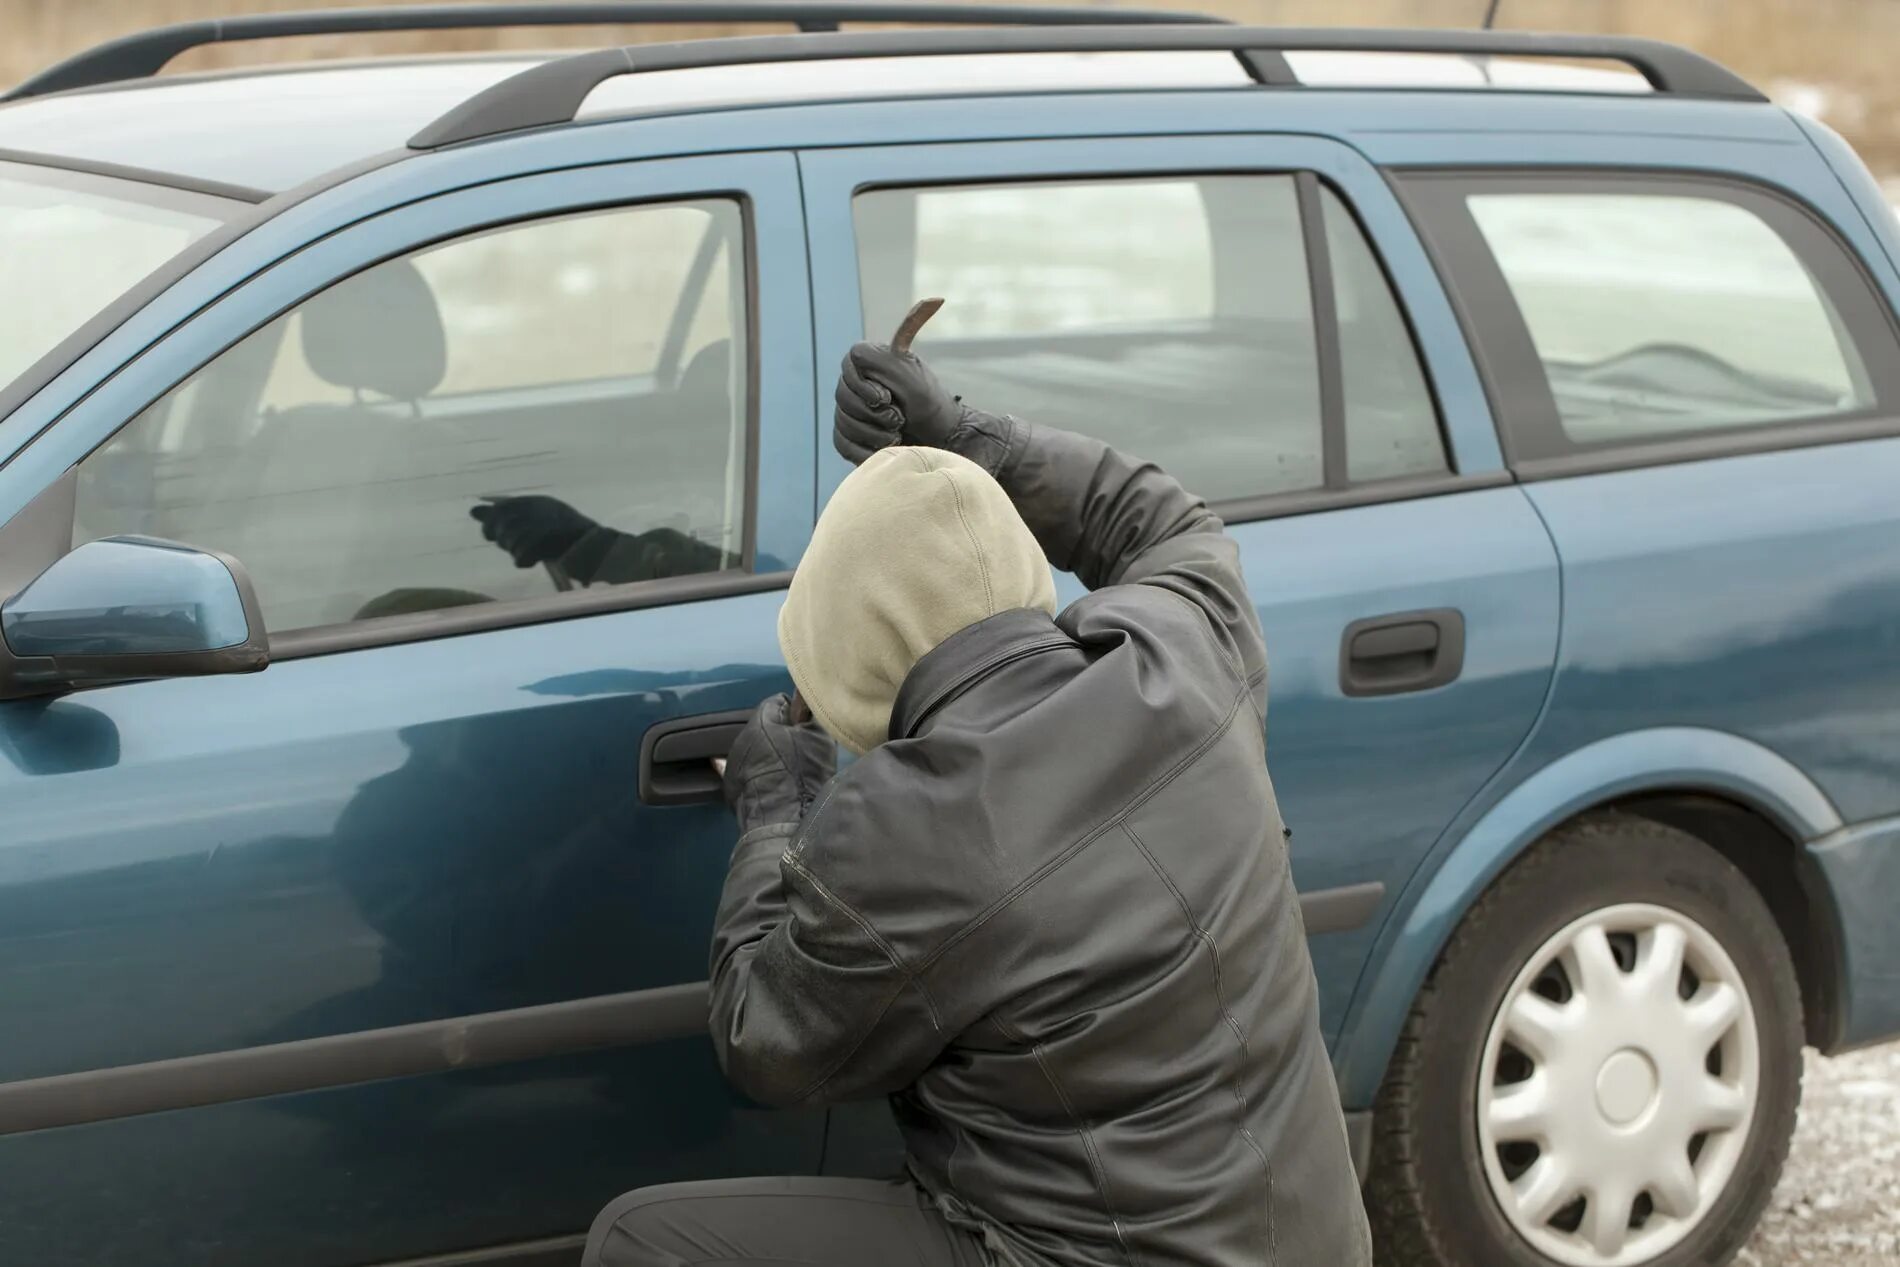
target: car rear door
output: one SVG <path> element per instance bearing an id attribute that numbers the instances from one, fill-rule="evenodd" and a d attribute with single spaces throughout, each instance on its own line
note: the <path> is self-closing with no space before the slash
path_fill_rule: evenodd
<path id="1" fill-rule="evenodd" d="M 6 473 L 68 470 L 36 506 L 72 505 L 73 540 L 138 531 L 226 551 L 247 566 L 263 600 L 274 663 L 258 676 L 143 682 L 0 705 L 0 1257 L 10 1262 L 336 1265 L 573 1235 L 617 1192 L 657 1180 L 818 1166 L 823 1115 L 764 1113 L 728 1091 L 703 1030 L 707 944 L 734 831 L 703 758 L 726 732 L 693 733 L 787 685 L 773 633 L 778 594 L 810 533 L 814 487 L 808 289 L 795 161 L 784 153 L 629 163 L 495 182 L 408 205 L 322 239 L 212 305 L 72 410 Z M 517 567 L 474 513 L 526 495 L 560 501 L 619 533 L 616 567 L 589 580 L 564 565 Z"/>
<path id="2" fill-rule="evenodd" d="M 801 154 L 814 275 L 835 280 L 814 293 L 822 418 L 829 370 L 857 337 L 885 338 L 911 299 L 937 293 L 948 301 L 916 346 L 951 388 L 982 407 L 1098 434 L 1169 469 L 1220 509 L 1238 540 L 1270 649 L 1269 751 L 1320 981 L 1326 1032 L 1334 1038 L 1381 922 L 1432 842 L 1527 735 L 1549 683 L 1559 614 L 1556 560 L 1546 531 L 1503 469 L 1489 413 L 1443 294 L 1414 234 L 1381 175 L 1350 147 L 1311 137 L 1223 135 L 865 148 Z M 828 492 L 845 469 L 824 445 L 819 482 Z"/>

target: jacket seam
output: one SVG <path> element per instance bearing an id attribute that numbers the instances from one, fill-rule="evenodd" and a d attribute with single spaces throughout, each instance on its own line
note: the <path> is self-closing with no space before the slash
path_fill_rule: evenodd
<path id="1" fill-rule="evenodd" d="M 1217 943 L 1199 920 L 1182 890 L 1125 818 L 1119 826 L 1175 898 L 1191 931 L 1206 948 L 1211 958 L 1215 1003 L 1236 1040 L 1241 1059 L 1230 1087 L 1235 1099 L 1238 1112 L 1235 1125 L 1236 1132 L 1255 1154 L 1261 1165 L 1266 1193 L 1266 1228 L 1269 1253 L 1273 1252 L 1276 1240 L 1273 1207 L 1273 1179 L 1271 1163 L 1245 1121 L 1249 1106 L 1241 1080 L 1241 1070 L 1251 1064 L 1250 1047 L 1244 1032 L 1225 999 L 1221 959 Z"/>
<path id="2" fill-rule="evenodd" d="M 840 901 L 808 871 L 794 861 L 788 851 L 781 860 L 807 878 L 822 898 L 842 911 L 870 935 L 899 974 L 898 982 L 854 1042 L 817 1076 L 793 1097 L 792 1104 L 803 1104 L 818 1094 L 845 1067 L 876 1031 L 906 988 L 914 983 L 914 979 L 908 974 L 887 945 L 852 908 Z M 930 996 L 919 988 L 928 1005 Z M 933 1008 L 932 1019 L 934 1025 L 936 1019 Z"/>
<path id="3" fill-rule="evenodd" d="M 1222 643 L 1218 624 L 1206 607 L 1170 586 L 1160 583 L 1160 578 L 1168 576 L 1169 572 L 1165 571 L 1141 579 L 1137 584 L 1146 585 L 1170 596 L 1185 606 L 1205 625 L 1216 652 L 1236 679 L 1251 687 L 1257 684 L 1244 666 Z M 1259 677 L 1265 677 L 1264 667 L 1257 672 Z M 1243 593 L 1242 602 L 1249 601 Z"/>
<path id="4" fill-rule="evenodd" d="M 920 961 L 915 972 L 927 972 L 938 960 L 1080 852 L 1108 833 L 1128 814 L 1162 791 L 1176 778 L 1194 765 L 1230 728 L 1242 702 L 1251 697 L 1251 691 L 1237 691 L 1224 716 L 1208 735 L 1171 768 L 1106 817 L 1102 822 L 1066 847 L 990 905 Z"/>
<path id="5" fill-rule="evenodd" d="M 1032 1055 L 1082 1144 L 1092 1179 L 1116 1242 L 1122 1249 L 1124 1259 L 1137 1267 L 1144 1267 L 1142 1259 L 1129 1244 L 1109 1191 L 1106 1174 L 1094 1141 L 1090 1124 L 1081 1118 L 1060 1081 L 1051 1068 L 1043 1043 L 1030 1043 Z M 997 1027 L 1020 1043 L 1026 1040 L 997 1017 Z"/>
<path id="6" fill-rule="evenodd" d="M 895 950 L 867 919 L 832 891 L 788 850 L 781 857 L 781 861 L 804 877 L 823 898 L 853 921 L 872 941 L 886 957 L 905 983 L 916 987 L 924 1001 L 933 1025 L 940 1033 L 944 1027 L 933 998 L 916 971 L 909 969 Z"/>
<path id="7" fill-rule="evenodd" d="M 788 838 L 796 836 L 801 824 L 795 820 L 780 820 L 756 825 L 744 831 L 735 846 L 735 851 L 751 842 L 772 837 Z"/>
<path id="8" fill-rule="evenodd" d="M 883 1003 L 857 1040 L 793 1099 L 793 1105 L 802 1105 L 820 1093 L 870 1039 L 910 982 L 906 979 L 900 979 L 897 987 Z"/>

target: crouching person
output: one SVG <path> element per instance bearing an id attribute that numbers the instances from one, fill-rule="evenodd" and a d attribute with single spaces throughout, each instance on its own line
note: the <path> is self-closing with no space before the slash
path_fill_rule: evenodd
<path id="1" fill-rule="evenodd" d="M 780 647 L 815 721 L 800 724 L 785 696 L 766 700 L 732 749 L 724 785 L 742 828 L 719 910 L 712 959 L 712 1037 L 728 1077 L 765 1104 L 804 1105 L 886 1095 L 907 1143 L 908 1176 L 892 1183 L 808 1178 L 688 1183 L 633 1192 L 602 1212 L 587 1243 L 587 1267 L 792 1263 L 863 1267 L 928 1264 L 1365 1267 L 1371 1251 L 1334 1083 L 1317 1026 L 1316 991 L 1263 747 L 1266 655 L 1232 542 L 1216 517 L 1165 474 L 1090 439 L 964 408 L 915 357 L 860 343 L 844 362 L 834 440 L 857 468 L 826 507 L 779 616 Z M 1057 613 L 1051 567 L 1073 571 L 1093 592 Z M 861 758 L 836 776 L 832 739 Z"/>

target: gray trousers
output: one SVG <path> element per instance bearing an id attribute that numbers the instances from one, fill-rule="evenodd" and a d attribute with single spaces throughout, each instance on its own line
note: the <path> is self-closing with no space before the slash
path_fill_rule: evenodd
<path id="1" fill-rule="evenodd" d="M 764 1178 L 672 1184 L 641 1189 L 612 1201 L 596 1219 L 586 1245 L 582 1267 L 984 1267 L 989 1262 L 975 1234 L 947 1223 L 915 1183 L 813 1178 Z"/>

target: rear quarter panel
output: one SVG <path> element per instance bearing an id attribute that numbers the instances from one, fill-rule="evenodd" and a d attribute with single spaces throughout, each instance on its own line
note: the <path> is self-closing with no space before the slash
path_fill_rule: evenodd
<path id="1" fill-rule="evenodd" d="M 1414 994 L 1461 915 L 1507 863 L 1563 817 L 1637 790 L 1695 788 L 1755 806 L 1799 843 L 1900 810 L 1900 503 L 1890 492 L 1900 471 L 1900 439 L 1883 438 L 1537 481 L 1523 488 L 1555 540 L 1563 569 L 1563 625 L 1550 699 L 1527 741 L 1438 842 L 1397 906 L 1355 1000 L 1337 1058 L 1348 1105 L 1369 1104 Z M 1865 192 L 1850 189 L 1798 121 L 1776 108 L 1633 101 L 1524 101 L 1510 127 L 1493 130 L 1364 130 L 1355 139 L 1384 164 L 1442 168 L 1549 167 L 1637 169 L 1718 174 L 1774 188 L 1818 214 L 1860 258 L 1890 307 L 1900 298 L 1887 224 L 1868 217 Z M 1900 948 L 1850 929 L 1849 981 Z M 1857 877 L 1900 882 L 1900 865 L 1870 866 L 1864 846 L 1853 851 Z M 1701 135 L 1669 135 L 1672 119 Z"/>

